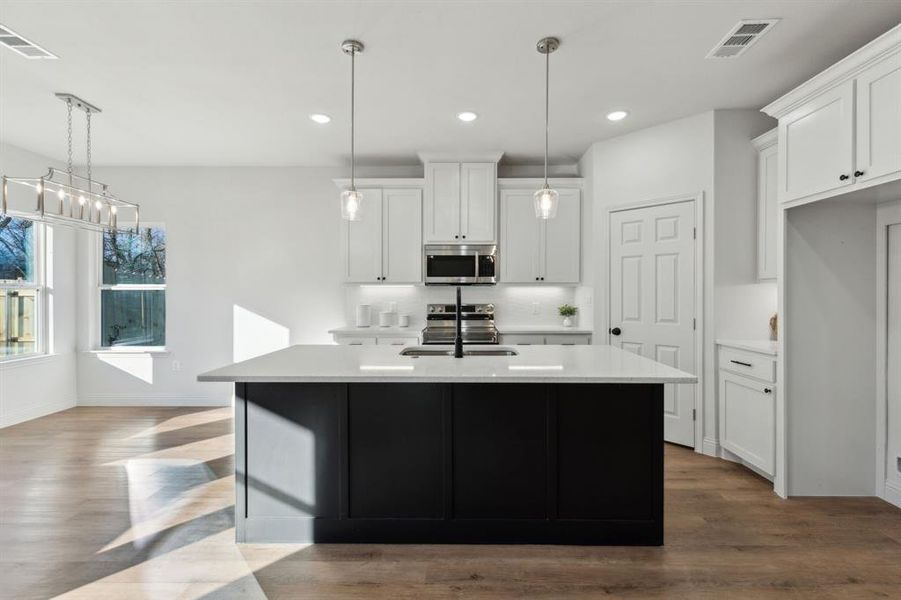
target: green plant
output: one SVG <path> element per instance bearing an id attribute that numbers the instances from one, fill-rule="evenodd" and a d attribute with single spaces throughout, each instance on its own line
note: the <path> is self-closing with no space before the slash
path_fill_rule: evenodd
<path id="1" fill-rule="evenodd" d="M 576 307 L 566 304 L 559 306 L 558 309 L 559 315 L 565 317 L 571 317 L 576 315 L 578 309 Z"/>

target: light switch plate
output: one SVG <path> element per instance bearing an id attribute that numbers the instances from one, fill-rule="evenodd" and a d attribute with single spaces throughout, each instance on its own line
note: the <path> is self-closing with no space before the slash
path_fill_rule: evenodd
<path id="1" fill-rule="evenodd" d="M 532 305 L 532 314 L 537 316 L 540 312 L 540 304 L 537 302 L 533 302 Z"/>

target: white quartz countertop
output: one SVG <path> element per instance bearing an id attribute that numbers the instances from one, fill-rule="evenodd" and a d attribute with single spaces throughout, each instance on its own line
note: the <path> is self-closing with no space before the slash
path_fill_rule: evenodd
<path id="1" fill-rule="evenodd" d="M 335 328 L 328 331 L 329 334 L 366 336 L 393 335 L 402 336 L 406 335 L 413 336 L 418 336 L 421 332 L 423 326 L 420 322 L 417 326 L 401 327 L 394 326 L 382 327 L 376 325 L 368 327 L 362 327 L 348 326 Z M 498 324 L 497 329 L 500 334 L 559 334 L 590 335 L 594 332 L 590 329 L 549 325 L 530 325 L 518 326 Z"/>
<path id="2" fill-rule="evenodd" d="M 770 355 L 775 356 L 778 354 L 778 342 L 769 340 L 743 340 L 717 339 L 716 342 L 718 345 Z"/>
<path id="3" fill-rule="evenodd" d="M 401 356 L 398 346 L 296 345 L 288 348 L 201 374 L 197 381 L 208 382 L 442 382 L 489 383 L 697 383 L 696 376 L 610 346 L 517 346 L 518 355 L 501 357 L 472 356 L 459 359 L 447 356 L 414 358 Z"/>

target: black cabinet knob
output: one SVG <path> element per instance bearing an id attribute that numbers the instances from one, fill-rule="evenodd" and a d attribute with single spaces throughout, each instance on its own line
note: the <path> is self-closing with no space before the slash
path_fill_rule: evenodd
<path id="1" fill-rule="evenodd" d="M 841 176 L 840 174 L 839 180 L 842 181 L 848 180 L 850 177 L 850 176 L 846 174 L 842 174 Z"/>
<path id="2" fill-rule="evenodd" d="M 854 176 L 856 177 L 860 177 L 864 175 L 865 174 L 864 171 L 862 171 L 858 170 L 854 172 Z"/>
<path id="3" fill-rule="evenodd" d="M 609 329 L 609 333 L 615 336 L 619 336 L 622 332 L 620 328 L 619 327 L 616 327 Z"/>
<path id="4" fill-rule="evenodd" d="M 535 280 L 538 281 L 541 279 L 539 277 L 535 277 Z"/>
<path id="5" fill-rule="evenodd" d="M 543 277 L 539 278 L 542 280 L 540 281 L 544 281 L 546 279 Z"/>
<path id="6" fill-rule="evenodd" d="M 459 235 L 455 235 L 455 237 L 454 235 L 455 239 L 459 239 Z"/>
<path id="7" fill-rule="evenodd" d="M 462 239 L 466 239 L 466 235 L 462 235 Z"/>

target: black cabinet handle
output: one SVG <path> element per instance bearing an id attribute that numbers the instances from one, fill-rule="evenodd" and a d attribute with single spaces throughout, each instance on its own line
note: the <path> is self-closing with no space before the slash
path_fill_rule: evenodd
<path id="1" fill-rule="evenodd" d="M 753 365 L 750 363 L 734 360 L 730 360 L 730 362 L 743 366 L 749 367 L 749 369 Z"/>
<path id="2" fill-rule="evenodd" d="M 842 174 L 841 176 L 840 174 L 839 180 L 842 181 L 848 180 L 850 177 L 850 176 L 846 174 Z"/>
<path id="3" fill-rule="evenodd" d="M 768 388 L 764 388 L 763 392 L 768 394 L 772 393 L 772 389 Z"/>
<path id="4" fill-rule="evenodd" d="M 616 327 L 609 329 L 609 333 L 615 336 L 619 336 L 622 333 L 620 328 L 619 327 Z"/>
<path id="5" fill-rule="evenodd" d="M 854 176 L 856 177 L 860 177 L 864 175 L 866 173 L 863 171 L 858 170 L 854 172 Z"/>

